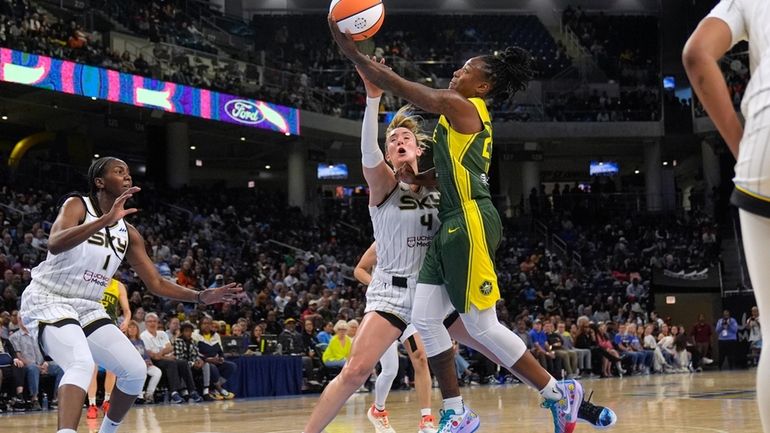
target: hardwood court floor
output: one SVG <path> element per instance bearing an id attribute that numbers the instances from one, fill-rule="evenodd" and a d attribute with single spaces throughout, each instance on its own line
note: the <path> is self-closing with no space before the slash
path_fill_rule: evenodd
<path id="1" fill-rule="evenodd" d="M 619 414 L 619 423 L 611 430 L 626 433 L 729 433 L 761 433 L 754 391 L 755 370 L 736 372 L 642 376 L 621 379 L 583 380 L 585 390 L 594 390 L 593 400 L 610 406 Z M 300 433 L 318 395 L 289 398 L 241 400 L 213 403 L 138 407 L 132 410 L 119 431 L 127 433 Z M 539 409 L 537 393 L 521 385 L 487 386 L 463 387 L 466 400 L 481 416 L 481 432 L 550 433 L 553 429 L 547 410 Z M 373 429 L 364 415 L 372 400 L 372 394 L 355 394 L 327 429 L 327 433 L 371 433 Z M 0 433 L 56 432 L 56 412 L 0 415 Z M 418 408 L 414 392 L 391 392 L 388 406 L 393 427 L 400 433 L 415 433 Z M 97 432 L 102 419 L 86 420 L 84 415 L 78 432 Z M 588 424 L 578 424 L 577 432 L 594 431 Z M 437 389 L 434 393 L 434 410 L 439 405 Z"/>

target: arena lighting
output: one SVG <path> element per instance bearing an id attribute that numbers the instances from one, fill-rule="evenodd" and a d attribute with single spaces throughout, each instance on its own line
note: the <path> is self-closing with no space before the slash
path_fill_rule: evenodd
<path id="1" fill-rule="evenodd" d="M 76 95 L 126 104 L 244 126 L 269 130 L 289 135 L 300 135 L 300 113 L 298 109 L 213 91 L 172 83 L 98 67 L 85 65 L 64 60 L 4 48 L 0 48 L 0 81 L 15 83 Z"/>
<path id="2" fill-rule="evenodd" d="M 667 166 L 668 164 L 667 160 L 666 162 L 665 160 L 662 164 L 663 166 Z"/>
<path id="3" fill-rule="evenodd" d="M 93 156 L 94 158 L 98 158 L 101 156 L 98 154 L 94 154 Z"/>
<path id="4" fill-rule="evenodd" d="M 195 162 L 196 167 L 202 167 L 203 165 L 203 161 L 200 159 L 196 159 Z"/>
<path id="5" fill-rule="evenodd" d="M 269 165 L 265 165 L 265 169 L 268 170 L 272 169 L 271 168 L 271 166 Z"/>
<path id="6" fill-rule="evenodd" d="M 194 146 L 190 146 L 189 149 L 192 150 L 196 150 L 196 146 L 192 145 Z"/>
<path id="7" fill-rule="evenodd" d="M 8 116 L 6 114 L 2 114 L 0 117 L 0 119 L 4 120 L 8 120 Z"/>
<path id="8" fill-rule="evenodd" d="M 240 141 L 246 141 L 246 137 L 242 137 L 244 136 L 240 137 Z"/>
<path id="9" fill-rule="evenodd" d="M 634 171 L 634 174 L 640 174 L 640 169 L 639 171 L 638 169 Z"/>

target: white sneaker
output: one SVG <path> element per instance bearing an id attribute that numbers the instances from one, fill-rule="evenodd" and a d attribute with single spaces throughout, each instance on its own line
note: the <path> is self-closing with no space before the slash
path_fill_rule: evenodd
<path id="1" fill-rule="evenodd" d="M 394 429 L 390 425 L 387 411 L 379 411 L 375 409 L 374 405 L 372 405 L 367 412 L 367 417 L 374 427 L 377 433 L 396 433 Z"/>
<path id="2" fill-rule="evenodd" d="M 712 359 L 707 357 L 703 357 L 702 359 L 702 363 L 705 365 L 709 365 L 713 363 L 715 361 Z"/>

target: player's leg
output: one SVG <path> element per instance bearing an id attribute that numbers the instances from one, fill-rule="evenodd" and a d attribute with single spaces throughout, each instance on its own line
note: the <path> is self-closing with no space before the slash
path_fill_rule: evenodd
<path id="1" fill-rule="evenodd" d="M 457 255 L 461 258 L 468 258 L 469 246 L 461 237 L 459 242 L 454 242 L 461 234 L 459 229 L 465 226 L 461 216 L 446 219 L 435 236 L 427 252 L 421 268 L 412 308 L 412 323 L 419 333 L 424 343 L 428 363 L 438 382 L 444 402 L 444 412 L 462 413 L 464 409 L 454 366 L 454 356 L 451 339 L 442 321 L 454 308 L 448 292 L 450 288 L 444 286 L 448 272 L 458 269 L 447 268 L 444 258 Z M 453 242 L 451 253 L 444 255 L 443 251 L 450 251 L 450 246 L 444 244 Z M 465 265 L 460 267 L 467 270 L 467 260 Z"/>
<path id="2" fill-rule="evenodd" d="M 107 370 L 105 373 L 104 387 L 105 389 L 104 400 L 101 408 L 104 414 L 108 413 L 110 405 L 111 394 L 114 388 L 116 381 L 116 376 L 111 372 Z"/>
<path id="3" fill-rule="evenodd" d="M 402 336 L 402 340 L 412 363 L 414 369 L 415 383 L 415 389 L 421 413 L 421 419 L 419 427 L 420 433 L 432 433 L 436 431 L 435 424 L 435 420 L 432 415 L 431 402 L 431 380 L 430 371 L 424 346 L 422 339 L 411 324 Z"/>
<path id="4" fill-rule="evenodd" d="M 761 317 L 768 317 L 770 313 L 770 268 L 766 264 L 767 250 L 766 240 L 770 238 L 770 219 L 740 209 L 740 216 L 742 235 L 748 268 L 752 282 L 759 312 Z M 767 385 L 770 381 L 770 356 L 766 353 L 761 353 L 757 373 L 757 400 L 760 410 L 760 415 L 764 433 L 770 433 L 770 393 L 770 389 Z"/>
<path id="5" fill-rule="evenodd" d="M 375 399 L 373 406 L 367 412 L 367 417 L 374 426 L 377 432 L 388 432 L 393 431 L 389 423 L 388 414 L 386 410 L 386 400 L 394 380 L 398 373 L 399 364 L 398 347 L 398 341 L 394 341 L 386 350 L 379 361 L 382 369 L 376 380 L 374 389 Z"/>
<path id="6" fill-rule="evenodd" d="M 377 362 L 389 347 L 398 337 L 402 331 L 381 315 L 376 312 L 370 312 L 365 315 L 352 346 L 350 356 L 341 372 L 326 388 L 320 397 L 304 429 L 304 433 L 319 433 L 330 423 L 347 400 L 368 378 Z"/>
<path id="7" fill-rule="evenodd" d="M 91 382 L 87 391 L 88 398 L 89 404 L 88 402 L 87 417 L 89 419 L 96 419 L 98 416 L 98 410 L 96 406 L 96 396 L 98 384 L 98 366 L 95 366 Z"/>
<path id="8" fill-rule="evenodd" d="M 95 361 L 109 371 L 115 372 L 116 380 L 116 385 L 113 391 L 110 406 L 100 429 L 100 433 L 111 433 L 115 432 L 138 396 L 140 395 L 146 379 L 147 369 L 145 362 L 125 335 L 107 318 L 96 320 L 85 326 L 84 330 L 88 336 L 87 340 Z"/>
<path id="9" fill-rule="evenodd" d="M 73 433 L 77 430 L 87 389 L 91 381 L 95 365 L 86 337 L 78 321 L 73 319 L 66 319 L 61 321 L 45 325 L 40 332 L 41 343 L 45 353 L 55 361 L 64 371 L 59 389 L 58 428 L 60 433 Z"/>

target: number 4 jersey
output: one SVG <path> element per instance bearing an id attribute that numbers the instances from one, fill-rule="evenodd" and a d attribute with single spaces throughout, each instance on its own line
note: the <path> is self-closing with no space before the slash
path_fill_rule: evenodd
<path id="1" fill-rule="evenodd" d="M 95 233 L 86 241 L 66 251 L 56 254 L 48 253 L 46 260 L 32 270 L 32 284 L 45 291 L 64 297 L 97 301 L 101 301 L 104 291 L 127 253 L 129 241 L 127 224 L 121 219 L 114 225 L 100 230 Z M 86 213 L 83 224 L 97 220 L 99 215 L 89 197 L 81 197 L 86 208 Z"/>
<path id="2" fill-rule="evenodd" d="M 369 207 L 376 243 L 377 269 L 390 275 L 416 278 L 426 253 L 439 226 L 438 211 L 440 196 L 437 190 L 423 187 L 415 192 L 406 183 L 399 183 L 380 205 Z"/>

